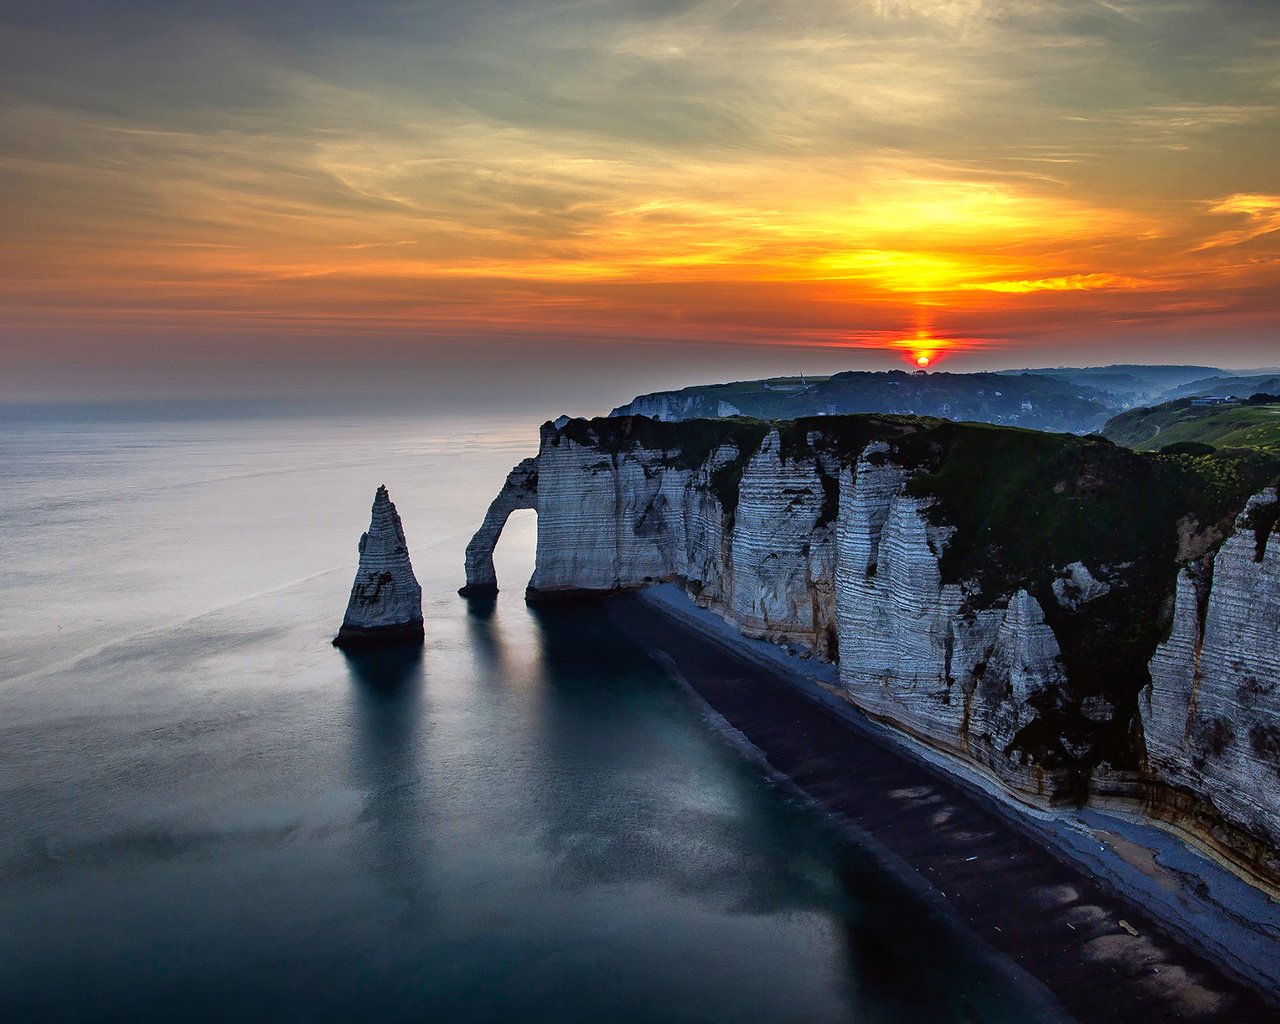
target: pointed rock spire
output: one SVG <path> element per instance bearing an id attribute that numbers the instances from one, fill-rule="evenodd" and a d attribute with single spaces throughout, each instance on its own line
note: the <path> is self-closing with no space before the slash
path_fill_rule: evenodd
<path id="1" fill-rule="evenodd" d="M 346 613 L 340 630 L 333 642 L 335 646 L 346 647 L 422 639 L 424 634 L 420 586 L 414 575 L 400 518 L 385 486 L 379 485 L 374 499 L 369 530 L 361 536 L 359 546 L 360 560 Z"/>

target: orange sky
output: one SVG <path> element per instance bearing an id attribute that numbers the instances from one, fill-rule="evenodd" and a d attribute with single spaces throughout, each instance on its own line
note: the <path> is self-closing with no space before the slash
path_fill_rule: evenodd
<path id="1" fill-rule="evenodd" d="M 835 352 L 922 347 L 987 354 L 1006 365 L 1194 356 L 1218 364 L 1264 363 L 1276 345 L 1280 260 L 1280 8 L 1264 2 L 977 0 L 520 3 L 352 4 L 126 3 L 104 15 L 102 5 L 52 1 L 0 24 L 0 360 L 72 365 L 120 338 L 151 334 L 198 352 L 240 332 L 296 352 L 311 334 L 349 338 L 357 351 L 377 352 L 379 338 L 473 339 L 479 353 L 494 338 L 660 339 Z"/>

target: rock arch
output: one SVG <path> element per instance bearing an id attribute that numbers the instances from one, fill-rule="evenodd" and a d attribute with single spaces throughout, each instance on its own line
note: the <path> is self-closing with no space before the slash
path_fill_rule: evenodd
<path id="1" fill-rule="evenodd" d="M 493 559 L 494 548 L 511 513 L 517 509 L 537 509 L 538 457 L 530 457 L 519 463 L 509 474 L 499 494 L 491 503 L 481 525 L 468 544 L 465 559 L 466 584 L 458 592 L 464 596 L 494 595 L 498 590 Z"/>

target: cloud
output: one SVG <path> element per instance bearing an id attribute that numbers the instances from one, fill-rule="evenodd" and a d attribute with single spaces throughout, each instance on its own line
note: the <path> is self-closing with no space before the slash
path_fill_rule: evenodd
<path id="1" fill-rule="evenodd" d="M 671 323 L 749 338 L 906 326 L 922 306 L 982 337 L 981 315 L 1005 333 L 1021 320 L 1031 335 L 1057 323 L 1029 316 L 1022 295 L 1105 328 L 1123 315 L 1162 319 L 1173 291 L 1239 316 L 1275 283 L 1276 268 L 1247 251 L 1276 228 L 1280 182 L 1271 153 L 1280 115 L 1275 59 L 1280 13 L 1273 5 L 1200 2 L 1076 4 L 1058 0 L 894 0 L 852 4 L 831 0 L 475 1 L 467 4 L 179 2 L 22 5 L 0 31 L 0 214 L 7 232 L 0 300 L 7 322 L 154 323 L 329 323 L 349 329 L 451 331 L 534 328 L 623 335 Z"/>
<path id="2" fill-rule="evenodd" d="M 1241 245 L 1280 231 L 1280 195 L 1249 193 L 1243 193 L 1223 197 L 1207 204 L 1211 214 L 1232 216 L 1245 222 L 1243 227 L 1218 233 L 1202 243 L 1200 249 L 1224 248 Z"/>
<path id="3" fill-rule="evenodd" d="M 1036 279 L 989 281 L 964 285 L 968 289 L 1017 294 L 1040 292 L 1080 291 L 1106 289 L 1121 289 L 1130 290 L 1149 287 L 1149 283 L 1133 277 L 1101 273 L 1088 273 Z"/>

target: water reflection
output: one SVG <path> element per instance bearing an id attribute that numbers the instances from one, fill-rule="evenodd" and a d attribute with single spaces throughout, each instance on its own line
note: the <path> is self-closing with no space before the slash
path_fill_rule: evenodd
<path id="1" fill-rule="evenodd" d="M 497 606 L 497 591 L 489 593 L 462 595 L 467 606 L 468 616 L 483 620 L 491 619 Z"/>
<path id="2" fill-rule="evenodd" d="M 419 924 L 432 908 L 436 898 L 427 883 L 429 876 L 430 809 L 423 800 L 424 662 L 421 644 L 405 644 L 373 649 L 343 652 L 350 675 L 353 712 L 352 763 L 354 783 L 368 795 L 359 819 L 367 867 L 389 900 L 390 915 L 403 927 Z"/>
<path id="3" fill-rule="evenodd" d="M 406 699 L 403 691 L 414 689 L 422 680 L 423 647 L 421 643 L 408 642 L 377 647 L 344 649 L 343 654 L 351 677 L 359 692 L 378 695 L 383 699 Z"/>
<path id="4" fill-rule="evenodd" d="M 546 761 L 558 775 L 545 788 L 573 798 L 547 801 L 537 808 L 543 819 L 542 844 L 556 885 L 581 892 L 625 884 L 659 884 L 665 891 L 694 899 L 712 913 L 740 915 L 770 927 L 807 919 L 830 945 L 832 979 L 858 1020 L 972 1022 L 1008 1019 L 1006 998 L 977 988 L 989 969 L 960 945 L 950 925 L 847 838 L 838 825 L 799 797 L 784 797 L 754 764 L 729 745 L 695 742 L 686 727 L 698 704 L 674 683 L 655 673 L 649 653 L 622 634 L 598 605 L 557 605 L 533 610 L 543 650 L 547 699 L 541 707 L 542 743 L 555 754 Z"/>
<path id="5" fill-rule="evenodd" d="M 467 607 L 466 624 L 470 642 L 470 647 L 478 663 L 487 668 L 501 666 L 504 652 L 495 627 L 494 616 L 497 604 L 497 593 L 483 595 L 470 595 L 464 597 Z"/>
<path id="6" fill-rule="evenodd" d="M 543 744 L 556 753 L 548 761 L 561 775 L 557 786 L 573 785 L 573 801 L 548 802 L 543 809 L 545 855 L 555 866 L 555 881 L 567 888 L 658 879 L 672 892 L 701 899 L 721 912 L 752 915 L 825 910 L 843 901 L 828 838 L 815 833 L 803 807 L 779 799 L 768 783 L 729 746 L 697 744 L 686 723 L 698 709 L 676 684 L 654 673 L 649 653 L 621 634 L 598 606 L 556 606 L 534 610 L 542 643 L 547 695 L 541 720 Z M 684 762 L 673 777 L 672 762 Z"/>

